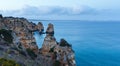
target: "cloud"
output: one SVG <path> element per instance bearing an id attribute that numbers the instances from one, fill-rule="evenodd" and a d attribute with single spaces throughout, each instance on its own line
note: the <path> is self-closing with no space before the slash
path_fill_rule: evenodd
<path id="1" fill-rule="evenodd" d="M 18 10 L 11 11 L 7 11 L 1 12 L 8 15 L 12 14 L 10 15 L 25 15 L 32 16 L 47 15 L 78 15 L 91 14 L 95 14 L 96 11 L 94 11 L 96 10 L 87 6 L 81 6 L 67 7 L 53 6 L 43 6 L 37 7 L 31 6 L 27 6 L 23 8 Z"/>
<path id="2" fill-rule="evenodd" d="M 100 20 L 98 19 L 102 20 L 105 19 L 109 20 L 113 19 L 117 20 L 115 19 L 119 19 L 120 15 L 120 9 L 104 9 L 98 10 L 94 8 L 87 6 L 78 6 L 68 7 L 52 6 L 41 6 L 37 7 L 33 6 L 26 6 L 23 8 L 18 10 L 6 11 L 1 11 L 0 9 L 0 13 L 6 16 L 12 16 L 23 17 L 35 19 L 34 18 L 38 19 L 36 18 L 43 19 L 54 19 L 52 20 L 59 19 L 57 20 L 62 19 L 67 19 L 67 20 L 71 19 L 80 20 L 82 19 L 87 20 L 92 20 L 90 19 L 95 20 Z"/>
<path id="3" fill-rule="evenodd" d="M 26 7 L 21 10 L 23 16 L 24 15 L 37 15 L 35 16 L 44 15 L 64 15 L 68 14 L 68 10 L 70 9 L 66 8 L 57 6 L 42 6 L 38 7 L 28 6 Z"/>

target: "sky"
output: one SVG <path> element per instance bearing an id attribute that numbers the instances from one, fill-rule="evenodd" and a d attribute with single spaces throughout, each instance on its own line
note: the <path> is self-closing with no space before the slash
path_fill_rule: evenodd
<path id="1" fill-rule="evenodd" d="M 2 14 L 3 16 L 7 16 L 24 17 L 29 19 L 33 19 L 50 20 L 120 20 L 120 0 L 0 0 L 0 14 Z"/>

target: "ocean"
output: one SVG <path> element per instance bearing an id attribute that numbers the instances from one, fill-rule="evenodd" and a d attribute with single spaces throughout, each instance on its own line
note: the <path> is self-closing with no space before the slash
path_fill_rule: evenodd
<path id="1" fill-rule="evenodd" d="M 62 38 L 66 39 L 68 42 L 68 43 L 72 44 L 73 49 L 75 52 L 75 57 L 77 65 L 78 66 L 120 66 L 120 22 L 118 21 L 87 21 L 71 20 L 33 20 L 31 21 L 37 24 L 38 22 L 42 22 L 46 30 L 48 23 L 50 23 L 54 24 L 55 34 L 56 35 L 54 35 L 58 42 Z M 42 43 L 44 39 L 45 35 L 39 35 L 38 31 L 37 33 L 36 31 L 34 36 L 35 36 L 37 44 L 38 44 L 39 48 L 42 46 Z"/>

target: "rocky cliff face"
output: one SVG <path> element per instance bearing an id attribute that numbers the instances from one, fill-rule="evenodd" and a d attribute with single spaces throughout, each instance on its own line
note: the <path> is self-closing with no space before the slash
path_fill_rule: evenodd
<path id="1" fill-rule="evenodd" d="M 35 42 L 35 38 L 33 36 L 33 32 L 31 31 L 37 30 L 35 27 L 36 25 L 32 23 L 30 23 L 27 19 L 23 18 L 19 18 L 9 17 L 5 17 L 1 19 L 1 22 L 0 29 L 12 30 L 13 33 L 12 34 L 14 38 L 14 42 L 13 40 L 14 44 L 23 44 L 21 45 L 25 48 L 29 48 L 35 51 L 36 52 L 38 52 L 38 48 L 36 44 L 34 44 Z"/>
<path id="2" fill-rule="evenodd" d="M 4 58 L 14 60 L 18 63 L 22 65 L 23 66 L 40 66 L 40 63 L 39 63 L 35 61 L 37 58 L 39 50 L 34 37 L 33 34 L 33 32 L 40 29 L 45 29 L 40 27 L 41 26 L 40 24 L 39 29 L 37 25 L 33 23 L 28 21 L 28 20 L 24 18 L 10 17 L 0 17 L 0 58 Z M 42 58 L 41 60 L 43 60 Z"/>
<path id="3" fill-rule="evenodd" d="M 3 58 L 10 59 L 14 60 L 22 66 L 75 66 L 76 64 L 75 65 L 74 50 L 73 52 L 72 47 L 66 40 L 62 39 L 61 40 L 60 42 L 57 42 L 55 37 L 54 36 L 54 25 L 50 23 L 49 22 L 48 27 L 46 31 L 46 36 L 43 43 L 42 48 L 38 49 L 38 47 L 37 45 L 34 37 L 33 34 L 34 31 L 39 31 L 41 35 L 42 33 L 43 35 L 44 28 L 42 23 L 40 21 L 37 25 L 33 23 L 28 21 L 28 20 L 24 18 L 6 17 L 0 16 L 0 58 Z M 11 40 L 8 40 L 9 39 Z"/>

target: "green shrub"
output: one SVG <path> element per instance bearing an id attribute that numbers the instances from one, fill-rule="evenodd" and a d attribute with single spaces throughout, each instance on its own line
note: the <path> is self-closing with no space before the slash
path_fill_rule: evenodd
<path id="1" fill-rule="evenodd" d="M 16 63 L 16 62 L 12 60 L 8 60 L 3 58 L 0 58 L 0 66 L 20 66 L 20 65 Z"/>
<path id="2" fill-rule="evenodd" d="M 10 30 L 1 29 L 0 32 L 0 37 L 2 37 L 1 35 L 5 36 L 4 37 L 3 39 L 5 39 L 3 40 L 9 43 L 12 43 L 13 42 L 13 38 L 11 34 L 12 31 Z"/>
<path id="3" fill-rule="evenodd" d="M 19 53 L 26 57 L 27 57 L 26 53 L 24 51 L 20 50 L 19 49 Z"/>
<path id="4" fill-rule="evenodd" d="M 59 61 L 56 60 L 53 65 L 54 66 L 60 66 L 61 65 Z"/>
<path id="5" fill-rule="evenodd" d="M 22 55 L 26 57 L 27 57 L 26 53 L 24 53 L 26 52 L 15 47 L 12 47 L 14 48 L 10 48 L 17 51 Z"/>
<path id="6" fill-rule="evenodd" d="M 33 59 L 34 59 L 38 56 L 34 53 L 34 51 L 28 48 L 26 50 L 29 56 Z"/>
<path id="7" fill-rule="evenodd" d="M 49 49 L 51 50 L 48 52 L 54 52 L 54 50 L 55 46 Z"/>
<path id="8" fill-rule="evenodd" d="M 19 49 L 23 49 L 22 48 L 21 42 L 18 46 Z"/>

